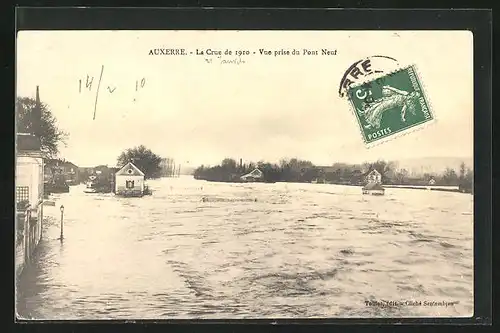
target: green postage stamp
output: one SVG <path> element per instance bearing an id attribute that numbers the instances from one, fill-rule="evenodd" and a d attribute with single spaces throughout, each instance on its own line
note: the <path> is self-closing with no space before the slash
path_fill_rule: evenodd
<path id="1" fill-rule="evenodd" d="M 365 144 L 370 145 L 383 142 L 397 134 L 402 134 L 418 128 L 434 120 L 434 117 L 414 66 L 409 66 L 365 83 L 354 85 L 348 89 L 348 97 L 353 107 Z"/>

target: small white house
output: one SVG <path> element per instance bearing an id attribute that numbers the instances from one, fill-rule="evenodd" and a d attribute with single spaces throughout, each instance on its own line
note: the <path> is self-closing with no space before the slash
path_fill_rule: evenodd
<path id="1" fill-rule="evenodd" d="M 374 168 L 371 172 L 370 171 L 366 177 L 366 182 L 369 183 L 376 183 L 381 184 L 382 182 L 381 178 L 381 174 L 375 169 Z"/>
<path id="2" fill-rule="evenodd" d="M 385 191 L 385 190 L 382 185 L 381 174 L 375 169 L 371 170 L 366 177 L 366 184 L 362 189 L 362 193 L 364 194 L 375 195 L 384 195 Z"/>
<path id="3" fill-rule="evenodd" d="M 262 180 L 264 176 L 262 171 L 259 169 L 257 168 L 255 169 L 249 173 L 242 176 L 239 178 L 243 181 L 246 181 L 250 182 Z"/>
<path id="4" fill-rule="evenodd" d="M 144 196 L 145 174 L 137 167 L 131 162 L 129 162 L 118 171 L 115 175 L 115 194 L 122 196 Z"/>

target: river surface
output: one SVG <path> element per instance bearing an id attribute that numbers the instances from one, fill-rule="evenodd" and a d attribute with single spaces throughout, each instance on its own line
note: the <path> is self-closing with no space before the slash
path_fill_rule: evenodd
<path id="1" fill-rule="evenodd" d="M 107 194 L 84 194 L 82 185 L 71 187 L 70 193 L 52 195 L 57 206 L 45 208 L 46 221 L 42 241 L 33 264 L 25 270 L 20 280 L 17 295 L 17 311 L 21 317 L 29 319 L 167 319 L 376 317 L 471 316 L 473 311 L 473 197 L 467 194 L 447 192 L 388 188 L 385 196 L 363 196 L 359 187 L 318 184 L 233 184 L 199 181 L 187 176 L 149 181 L 154 195 L 141 198 L 120 198 Z M 60 243 L 60 205 L 64 205 L 64 241 Z M 383 301 L 415 302 L 381 306 Z"/>

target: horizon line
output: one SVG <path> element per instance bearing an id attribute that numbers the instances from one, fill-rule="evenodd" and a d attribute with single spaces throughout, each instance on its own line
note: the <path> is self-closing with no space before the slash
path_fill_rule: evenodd
<path id="1" fill-rule="evenodd" d="M 393 162 L 396 163 L 403 161 L 433 159 L 462 159 L 464 162 L 472 160 L 474 163 L 474 156 L 426 156 L 424 157 L 414 157 L 395 159 L 387 159 L 381 158 L 373 159 L 369 159 L 362 161 L 334 161 L 329 164 L 319 163 L 315 163 L 311 160 L 303 159 L 299 157 L 286 157 L 271 161 L 263 159 L 255 160 L 248 160 L 242 159 L 246 162 L 243 164 L 247 164 L 251 163 L 256 164 L 260 162 L 275 164 L 279 164 L 280 160 L 285 160 L 290 161 L 291 159 L 295 159 L 312 163 L 315 166 L 332 166 L 336 164 L 361 165 L 365 163 L 373 163 L 379 161 Z M 239 158 L 227 157 L 220 159 L 219 162 L 213 163 L 202 163 L 190 164 L 189 161 L 186 163 L 176 163 L 175 158 L 169 157 L 161 157 L 164 158 L 169 158 L 174 160 L 174 164 L 181 165 L 181 169 L 186 168 L 186 164 L 190 168 L 197 168 L 201 166 L 206 166 L 208 167 L 220 165 L 224 159 L 231 159 L 237 162 L 238 165 Z M 104 166 L 117 167 L 118 163 L 97 163 L 92 166 L 77 166 L 80 167 L 88 167 L 90 168 L 98 166 Z M 70 162 L 76 165 L 73 161 L 63 157 L 47 158 L 48 159 L 59 159 L 67 161 L 65 162 Z"/>

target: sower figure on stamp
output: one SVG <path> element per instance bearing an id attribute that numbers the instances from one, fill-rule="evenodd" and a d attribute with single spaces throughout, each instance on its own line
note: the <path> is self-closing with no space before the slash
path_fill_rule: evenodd
<path id="1" fill-rule="evenodd" d="M 379 128 L 383 113 L 396 107 L 401 108 L 401 119 L 404 123 L 406 120 L 406 111 L 408 110 L 413 114 L 415 114 L 415 102 L 420 96 L 419 92 L 415 91 L 409 93 L 406 91 L 400 90 L 390 86 L 383 86 L 382 91 L 382 98 L 373 101 L 364 105 L 362 110 L 357 111 L 362 115 L 364 115 L 368 125 L 363 126 L 368 129 L 373 128 Z"/>

